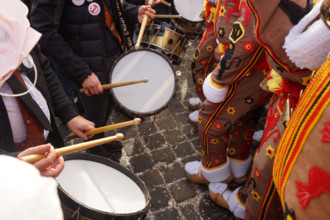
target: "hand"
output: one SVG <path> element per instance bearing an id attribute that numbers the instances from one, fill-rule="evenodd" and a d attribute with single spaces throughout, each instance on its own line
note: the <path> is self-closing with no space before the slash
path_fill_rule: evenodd
<path id="1" fill-rule="evenodd" d="M 148 19 L 147 23 L 148 25 L 155 16 L 156 12 L 156 11 L 152 9 L 150 5 L 147 6 L 143 5 L 144 6 L 140 6 L 138 10 L 138 22 L 141 24 L 143 20 L 144 15 L 146 14 L 148 17 Z"/>
<path id="2" fill-rule="evenodd" d="M 95 124 L 93 122 L 89 121 L 84 118 L 80 116 L 78 116 L 72 119 L 67 123 L 67 127 L 74 133 L 81 138 L 85 140 L 87 140 L 93 136 L 93 135 L 88 136 L 83 133 L 85 131 L 87 131 L 95 128 Z"/>
<path id="3" fill-rule="evenodd" d="M 161 2 L 161 0 L 154 0 L 152 4 L 152 8 L 153 7 Z M 145 5 L 148 5 L 149 0 L 145 0 Z"/>
<path id="4" fill-rule="evenodd" d="M 52 177 L 56 177 L 60 174 L 64 167 L 64 160 L 62 156 L 56 158 L 56 154 L 54 148 L 51 144 L 43 144 L 45 145 L 41 145 L 34 147 L 29 148 L 21 152 L 18 156 L 18 158 L 34 154 L 47 154 L 47 156 L 33 164 L 40 172 L 42 176 Z"/>
<path id="5" fill-rule="evenodd" d="M 89 96 L 93 95 L 102 94 L 103 92 L 103 90 L 100 82 L 98 78 L 95 73 L 93 73 L 90 75 L 83 81 L 82 86 L 84 90 L 85 95 Z"/>

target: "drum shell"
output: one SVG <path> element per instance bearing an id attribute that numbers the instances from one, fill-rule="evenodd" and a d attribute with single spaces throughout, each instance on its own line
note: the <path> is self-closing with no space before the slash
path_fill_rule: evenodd
<path id="1" fill-rule="evenodd" d="M 160 23 L 161 22 L 154 22 L 148 26 L 144 33 L 141 44 L 145 48 L 151 48 L 159 51 L 167 57 L 169 58 L 173 65 L 179 65 L 188 45 L 189 40 L 183 32 L 172 25 L 168 24 L 164 22 Z"/>
<path id="2" fill-rule="evenodd" d="M 146 204 L 145 208 L 137 212 L 125 214 L 112 213 L 106 212 L 89 207 L 86 206 L 72 197 L 59 185 L 58 190 L 59 197 L 62 204 L 62 207 L 65 220 L 73 219 L 86 220 L 92 219 L 95 220 L 113 220 L 111 219 L 120 220 L 129 220 L 144 219 L 151 205 L 151 198 L 148 190 L 144 183 L 136 176 L 131 172 L 125 168 L 118 164 L 106 158 L 90 154 L 84 153 L 72 153 L 74 154 L 65 155 L 64 157 L 65 161 L 78 159 L 79 160 L 85 160 L 97 162 L 111 167 L 124 174 L 135 182 L 142 192 L 145 194 Z"/>
<path id="3" fill-rule="evenodd" d="M 175 73 L 173 67 L 167 58 L 162 54 L 157 51 L 150 49 L 145 48 L 141 48 L 138 50 L 132 50 L 125 53 L 120 56 L 115 62 L 110 73 L 109 80 L 111 84 L 112 82 L 112 75 L 117 64 L 123 58 L 128 55 L 132 53 L 144 51 L 146 51 L 154 53 L 161 57 L 164 62 L 169 65 L 169 69 L 170 68 L 174 78 L 174 88 L 172 92 L 171 91 L 170 99 L 162 106 L 152 111 L 146 112 L 139 112 L 132 110 L 121 104 L 121 102 L 116 95 L 113 89 L 110 89 L 113 99 L 117 105 L 119 109 L 129 116 L 136 117 L 145 117 L 149 116 L 154 115 L 165 109 L 168 105 L 171 99 L 174 97 L 176 89 L 176 78 Z"/>

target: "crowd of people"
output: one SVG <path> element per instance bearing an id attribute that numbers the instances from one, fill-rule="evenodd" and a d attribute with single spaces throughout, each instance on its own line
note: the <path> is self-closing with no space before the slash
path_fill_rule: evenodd
<path id="1" fill-rule="evenodd" d="M 192 61 L 191 69 L 197 97 L 189 98 L 189 107 L 193 110 L 187 121 L 197 127 L 201 148 L 201 160 L 185 163 L 184 170 L 187 178 L 195 184 L 207 184 L 210 198 L 218 205 L 228 209 L 239 219 L 302 219 L 304 215 L 325 219 L 329 213 L 326 206 L 330 199 L 319 196 L 324 192 L 329 196 L 329 168 L 326 157 L 330 155 L 329 138 L 330 65 L 328 57 L 330 50 L 329 1 L 294 0 L 290 1 L 254 0 L 229 1 L 205 0 L 202 16 L 204 20 L 204 33 Z M 27 192 L 30 186 L 34 185 L 45 189 L 42 195 L 30 193 L 27 197 L 37 201 L 35 205 L 46 206 L 41 202 L 50 197 L 52 207 L 60 212 L 60 205 L 56 195 L 56 185 L 51 177 L 58 177 L 65 166 L 63 156 L 56 157 L 55 148 L 65 146 L 56 124 L 56 117 L 79 137 L 86 141 L 104 138 L 104 133 L 87 136 L 84 132 L 105 125 L 115 105 L 110 92 L 103 92 L 102 85 L 109 83 L 109 74 L 114 63 L 121 54 L 134 48 L 134 32 L 145 16 L 149 25 L 157 14 L 169 14 L 169 7 L 160 4 L 160 0 L 149 1 L 117 0 L 0 0 L 0 153 L 7 155 L 0 158 L 3 175 L 0 179 L 0 192 L 6 192 L 6 196 L 1 196 L 0 201 L 7 201 L 12 194 L 20 192 L 9 188 L 21 186 L 9 184 L 20 180 L 24 173 L 31 173 L 32 179 L 21 192 Z M 119 162 L 123 146 L 118 140 L 91 148 L 86 151 Z M 263 138 L 255 154 L 251 153 L 252 140 L 260 109 L 269 103 Z M 0 216 L 7 219 L 22 216 L 33 209 L 32 205 L 21 212 L 13 211 L 19 206 L 12 200 L 6 209 L 0 208 Z M 13 158 L 21 159 L 31 154 L 45 154 L 44 158 L 31 165 Z M 29 217 L 33 219 L 50 219 L 44 208 Z M 233 181 L 241 186 L 232 191 L 227 185 Z M 62 219 L 62 214 L 54 215 L 51 219 Z M 287 196 L 297 189 L 297 196 Z M 77 107 L 77 98 L 82 107 Z M 10 173 L 16 178 L 8 178 Z M 79 94 L 80 88 L 85 92 Z M 4 168 L 12 168 L 9 172 Z"/>

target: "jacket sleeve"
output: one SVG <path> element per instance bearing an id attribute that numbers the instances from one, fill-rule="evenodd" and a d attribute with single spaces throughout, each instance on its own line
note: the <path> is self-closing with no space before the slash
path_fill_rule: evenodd
<path id="1" fill-rule="evenodd" d="M 140 5 L 144 5 L 145 4 L 145 0 L 124 0 L 127 2 L 131 4 Z"/>
<path id="2" fill-rule="evenodd" d="M 59 33 L 59 28 L 64 6 L 65 0 L 33 0 L 31 9 L 30 18 L 31 26 L 43 34 L 39 42 L 41 46 L 42 50 L 45 55 L 53 57 L 56 62 L 60 65 L 63 70 L 69 74 L 72 78 L 74 80 L 80 84 L 85 80 L 87 76 L 93 72 L 87 63 L 80 57 L 74 53 L 69 45 L 65 42 L 63 38 Z"/>
<path id="3" fill-rule="evenodd" d="M 44 85 L 48 91 L 46 95 L 50 97 L 46 99 L 50 99 L 53 110 L 55 115 L 59 117 L 64 124 L 65 124 L 72 119 L 78 115 L 78 114 L 73 105 L 70 99 L 66 95 L 60 82 L 57 77 L 56 73 L 51 69 L 48 58 L 42 54 L 39 46 L 37 45 L 34 50 L 39 62 L 41 67 L 42 73 L 39 73 L 39 78 L 44 77 L 45 80 Z"/>
<path id="4" fill-rule="evenodd" d="M 134 25 L 138 23 L 138 10 L 140 6 L 137 6 L 133 4 L 127 3 L 129 2 L 124 1 L 123 4 L 123 11 L 125 15 L 125 19 L 126 17 L 128 24 L 129 22 L 129 26 L 134 27 Z"/>

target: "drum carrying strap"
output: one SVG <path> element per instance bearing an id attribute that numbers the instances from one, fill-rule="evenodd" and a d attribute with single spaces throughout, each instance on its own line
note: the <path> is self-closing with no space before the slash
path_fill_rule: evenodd
<path id="1" fill-rule="evenodd" d="M 127 24 L 127 22 L 124 16 L 122 6 L 120 0 L 111 0 L 111 5 L 113 13 L 114 22 L 117 29 L 119 33 L 120 37 L 121 40 L 119 41 L 121 45 L 121 49 L 124 51 L 133 50 L 134 48 L 133 41 L 131 35 L 130 29 Z"/>

